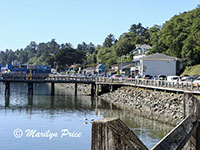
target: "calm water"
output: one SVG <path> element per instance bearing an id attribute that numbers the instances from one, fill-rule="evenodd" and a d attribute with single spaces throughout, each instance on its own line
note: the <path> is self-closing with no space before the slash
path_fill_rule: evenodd
<path id="1" fill-rule="evenodd" d="M 4 95 L 4 86 L 1 82 L 0 85 L 0 150 L 76 150 L 91 150 L 91 119 L 97 120 L 106 117 L 120 117 L 138 136 L 145 144 L 148 148 L 152 148 L 169 130 L 170 128 L 158 123 L 134 116 L 134 119 L 130 119 L 131 113 L 117 109 L 109 104 L 102 101 L 96 100 L 84 95 L 74 96 L 74 91 L 66 90 L 62 87 L 56 85 L 55 90 L 55 96 L 49 96 L 50 90 L 50 86 L 47 84 L 34 84 L 34 96 L 27 96 L 27 84 L 11 84 L 11 93 L 9 97 Z M 48 137 L 29 137 L 27 131 L 29 129 L 40 133 L 42 133 Z M 69 134 L 74 132 L 80 133 L 80 137 L 69 137 Z M 68 130 L 68 135 L 61 138 L 63 128 L 64 129 Z M 15 129 L 19 129 L 23 132 L 23 136 L 20 138 L 16 138 L 15 136 L 19 137 L 21 134 L 19 131 L 14 133 Z M 50 133 L 58 136 L 56 137 L 49 138 Z"/>

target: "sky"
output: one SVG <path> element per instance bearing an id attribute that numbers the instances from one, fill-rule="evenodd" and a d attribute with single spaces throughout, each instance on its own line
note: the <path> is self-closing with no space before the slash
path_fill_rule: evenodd
<path id="1" fill-rule="evenodd" d="M 195 9 L 200 2 L 199 0 L 0 0 L 0 50 L 12 49 L 13 50 L 24 48 L 32 41 L 34 41 L 38 44 L 42 42 L 47 42 L 55 39 L 57 43 L 71 43 L 76 48 L 79 43 L 85 42 L 89 44 L 90 42 L 101 45 L 108 34 L 113 34 L 117 39 L 123 33 L 128 31 L 131 25 L 141 23 L 145 27 L 151 27 L 156 24 L 161 25 L 174 16 L 189 10 Z"/>

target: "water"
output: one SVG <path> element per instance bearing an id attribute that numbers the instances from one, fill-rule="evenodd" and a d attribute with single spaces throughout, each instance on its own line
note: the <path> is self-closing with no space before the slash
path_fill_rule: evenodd
<path id="1" fill-rule="evenodd" d="M 11 83 L 11 92 L 10 96 L 6 96 L 3 94 L 4 90 L 4 85 L 0 82 L 0 134 L 0 150 L 36 150 L 34 149 L 43 150 L 87 150 L 91 149 L 91 119 L 97 120 L 106 117 L 118 117 L 122 119 L 138 136 L 145 144 L 148 148 L 152 148 L 171 128 L 153 121 L 151 121 L 135 116 L 131 120 L 130 118 L 132 114 L 129 112 L 120 110 L 109 104 L 90 97 L 85 95 L 79 95 L 75 98 L 73 90 L 67 90 L 56 84 L 55 91 L 55 96 L 50 96 L 50 86 L 47 84 L 34 84 L 34 96 L 27 96 L 27 85 L 22 83 Z M 46 137 L 29 137 L 25 131 L 29 129 L 40 133 L 36 135 L 46 134 Z M 71 134 L 75 132 L 81 136 L 79 137 L 69 137 L 69 134 L 61 139 L 62 131 L 64 130 Z M 15 136 L 20 136 L 20 132 L 16 132 L 14 136 L 15 128 L 23 132 L 23 136 L 17 139 Z M 50 138 L 50 133 L 58 136 Z"/>

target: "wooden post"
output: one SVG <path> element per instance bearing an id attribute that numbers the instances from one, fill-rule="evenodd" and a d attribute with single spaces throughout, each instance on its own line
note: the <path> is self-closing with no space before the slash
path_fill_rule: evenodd
<path id="1" fill-rule="evenodd" d="M 199 125 L 198 126 L 195 132 L 190 139 L 190 141 L 188 143 L 189 148 L 193 148 L 197 150 L 200 150 L 200 100 L 195 97 L 189 92 L 185 92 L 184 95 L 184 117 L 187 117 L 188 115 L 192 115 L 193 117 Z"/>
<path id="2" fill-rule="evenodd" d="M 91 96 L 95 96 L 95 84 L 91 84 Z"/>
<path id="3" fill-rule="evenodd" d="M 119 119 L 110 119 L 106 118 L 108 119 L 104 119 L 96 121 L 92 123 L 92 142 L 91 149 L 94 150 L 147 150 L 147 148 L 133 132 Z"/>
<path id="4" fill-rule="evenodd" d="M 52 96 L 55 95 L 55 84 L 53 83 L 51 83 L 51 94 Z"/>
<path id="5" fill-rule="evenodd" d="M 10 93 L 10 82 L 7 82 L 6 80 L 5 85 L 5 95 L 9 95 Z"/>
<path id="6" fill-rule="evenodd" d="M 75 83 L 75 96 L 77 96 L 77 83 Z"/>
<path id="7" fill-rule="evenodd" d="M 28 95 L 33 95 L 33 82 L 28 82 Z"/>
<path id="8" fill-rule="evenodd" d="M 99 84 L 96 84 L 96 96 L 98 96 L 99 90 Z"/>

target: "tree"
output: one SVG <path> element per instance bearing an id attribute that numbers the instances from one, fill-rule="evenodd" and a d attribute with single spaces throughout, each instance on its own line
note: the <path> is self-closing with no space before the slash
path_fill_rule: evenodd
<path id="1" fill-rule="evenodd" d="M 105 47 L 110 47 L 114 44 L 116 39 L 115 39 L 114 35 L 110 34 L 105 38 L 103 45 Z"/>

